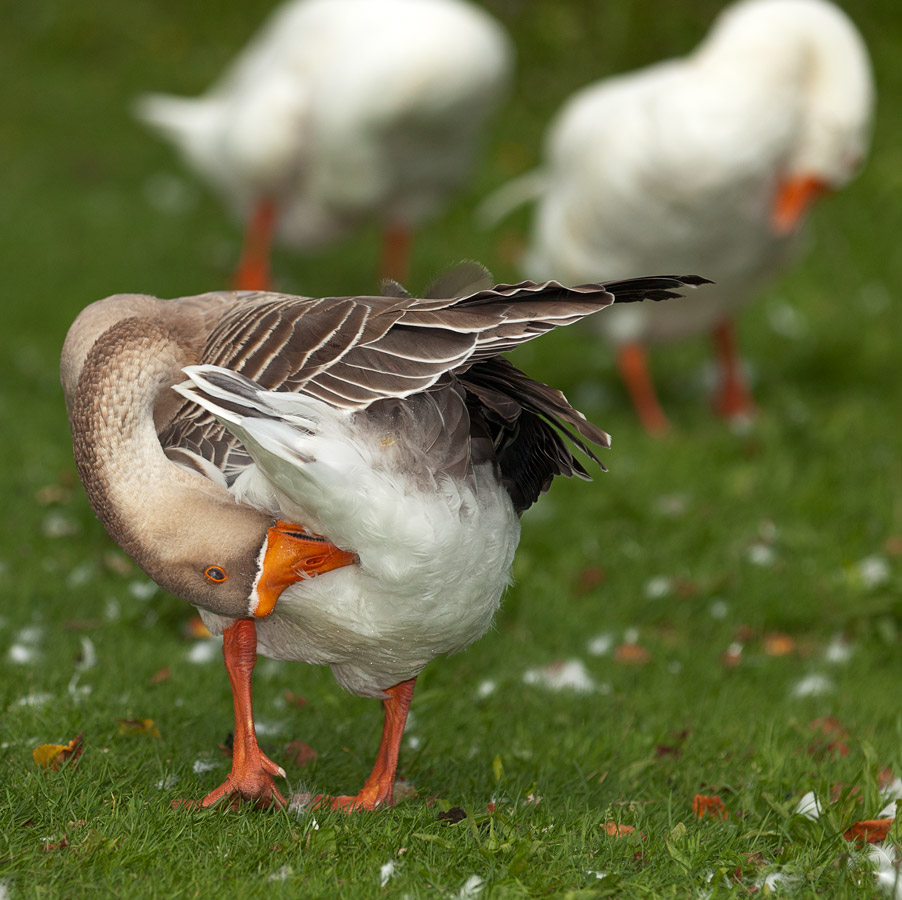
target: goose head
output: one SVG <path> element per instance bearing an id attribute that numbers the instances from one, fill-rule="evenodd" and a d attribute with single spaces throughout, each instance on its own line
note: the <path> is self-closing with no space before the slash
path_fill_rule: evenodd
<path id="1" fill-rule="evenodd" d="M 139 561 L 151 577 L 169 591 L 206 610 L 230 617 L 266 617 L 273 611 L 282 592 L 291 585 L 358 562 L 356 554 L 339 549 L 320 536 L 309 533 L 302 526 L 270 518 L 249 509 L 235 506 L 240 515 L 224 522 L 221 518 L 196 532 L 193 541 L 184 539 L 164 552 L 139 553 Z M 144 549 L 150 547 L 145 538 Z"/>
<path id="2" fill-rule="evenodd" d="M 741 0 L 722 13 L 698 52 L 708 59 L 721 59 L 758 75 L 768 90 L 768 109 L 761 114 L 779 117 L 781 108 L 794 119 L 772 215 L 776 232 L 784 234 L 797 228 L 811 204 L 821 195 L 843 188 L 858 172 L 869 149 L 874 102 L 873 76 L 866 45 L 851 19 L 828 0 Z"/>

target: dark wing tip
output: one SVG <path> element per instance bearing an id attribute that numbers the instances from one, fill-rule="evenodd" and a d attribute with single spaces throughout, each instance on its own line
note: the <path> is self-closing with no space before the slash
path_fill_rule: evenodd
<path id="1" fill-rule="evenodd" d="M 658 301 L 684 296 L 679 292 L 681 288 L 690 287 L 694 288 L 706 284 L 711 284 L 715 282 L 702 276 L 694 275 L 660 275 L 632 278 L 606 283 L 605 288 L 615 296 L 616 302 L 636 302 L 644 300 Z"/>

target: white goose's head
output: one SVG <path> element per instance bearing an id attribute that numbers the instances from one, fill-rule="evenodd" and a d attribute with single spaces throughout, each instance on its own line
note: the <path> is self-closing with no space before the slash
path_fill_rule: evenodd
<path id="1" fill-rule="evenodd" d="M 791 110 L 795 122 L 780 178 L 789 187 L 774 212 L 777 230 L 792 231 L 816 197 L 842 187 L 856 175 L 868 152 L 874 108 L 873 75 L 866 46 L 858 30 L 846 14 L 828 0 L 742 0 L 724 10 L 698 51 L 706 57 L 723 59 L 749 70 L 749 77 L 760 77 L 772 93 L 773 103 L 761 110 L 761 115 L 780 115 L 782 111 Z"/>

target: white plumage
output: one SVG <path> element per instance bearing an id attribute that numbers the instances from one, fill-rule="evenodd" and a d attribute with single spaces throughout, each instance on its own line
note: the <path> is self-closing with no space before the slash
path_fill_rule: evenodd
<path id="1" fill-rule="evenodd" d="M 274 203 L 277 234 L 288 244 L 309 249 L 340 238 L 364 221 L 374 219 L 389 227 L 411 228 L 437 213 L 448 194 L 466 179 L 484 125 L 504 95 L 512 70 L 512 48 L 501 26 L 484 11 L 464 0 L 295 0 L 280 7 L 222 77 L 205 95 L 194 100 L 151 94 L 139 100 L 137 115 L 176 145 L 190 164 L 223 195 L 231 207 L 245 220 L 264 199 Z"/>
<path id="2" fill-rule="evenodd" d="M 510 498 L 490 464 L 477 467 L 472 484 L 437 475 L 410 458 L 413 444 L 396 445 L 384 439 L 384 432 L 366 418 L 299 394 L 260 392 L 253 416 L 241 416 L 229 411 L 248 399 L 223 388 L 231 373 L 208 365 L 185 369 L 192 382 L 177 387 L 181 394 L 212 412 L 241 442 L 255 462 L 231 486 L 236 500 L 288 521 L 301 521 L 339 546 L 355 548 L 360 565 L 334 571 L 329 579 L 306 579 L 284 590 L 273 613 L 256 624 L 260 652 L 270 657 L 330 665 L 340 685 L 362 696 L 382 697 L 384 687 L 414 677 L 434 657 L 460 650 L 487 631 L 507 583 L 521 528 Z M 234 620 L 202 610 L 201 616 L 214 633 L 220 633 Z M 212 371 L 220 376 L 215 385 L 206 376 Z"/>
<path id="3" fill-rule="evenodd" d="M 646 270 L 698 271 L 717 283 L 679 305 L 618 307 L 597 321 L 598 328 L 618 345 L 674 340 L 721 325 L 748 301 L 789 256 L 795 232 L 816 192 L 840 188 L 854 175 L 867 153 L 873 102 L 871 70 L 863 40 L 844 13 L 826 0 L 742 0 L 719 16 L 708 36 L 691 55 L 590 85 L 569 100 L 548 129 L 545 170 L 529 177 L 539 195 L 531 241 L 523 265 L 530 278 L 558 278 L 570 284 L 593 280 L 602 272 L 622 278 Z"/>

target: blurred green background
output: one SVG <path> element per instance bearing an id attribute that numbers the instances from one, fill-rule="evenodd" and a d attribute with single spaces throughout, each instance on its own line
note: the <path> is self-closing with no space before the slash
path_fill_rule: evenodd
<path id="1" fill-rule="evenodd" d="M 754 852 L 811 874 L 811 891 L 837 896 L 869 896 L 854 880 L 862 859 L 840 871 L 841 827 L 875 810 L 874 773 L 889 765 L 902 772 L 900 542 L 902 515 L 900 392 L 902 168 L 902 13 L 895 0 L 862 0 L 849 9 L 873 53 L 879 105 L 872 154 L 860 179 L 815 210 L 804 256 L 741 317 L 740 334 L 761 415 L 751 432 L 736 436 L 710 415 L 706 395 L 708 347 L 700 340 L 654 354 L 653 366 L 675 434 L 655 443 L 640 432 L 609 355 L 588 330 L 570 329 L 518 350 L 518 365 L 559 387 L 615 439 L 594 484 L 561 483 L 526 517 L 513 588 L 491 634 L 465 653 L 426 670 L 413 706 L 420 751 L 407 744 L 401 771 L 421 792 L 482 813 L 490 796 L 525 797 L 537 783 L 544 803 L 521 822 L 519 836 L 488 851 L 464 828 L 442 830 L 446 858 L 411 852 L 396 890 L 455 889 L 477 870 L 500 896 L 565 895 L 567 890 L 600 890 L 585 874 L 597 854 L 622 876 L 626 896 L 674 896 Z M 57 368 L 65 331 L 83 305 L 114 292 L 145 292 L 169 298 L 225 287 L 238 254 L 239 228 L 169 149 L 131 119 L 128 106 L 145 89 L 193 95 L 205 89 L 271 8 L 271 3 L 84 2 L 0 2 L 0 242 L 3 264 L 0 394 L 4 441 L 0 483 L 0 655 L 0 754 L 7 790 L 0 871 L 24 897 L 67 884 L 73 897 L 107 883 L 129 895 L 126 869 L 159 864 L 160 886 L 177 894 L 190 862 L 200 891 L 219 878 L 216 860 L 196 861 L 218 826 L 209 819 L 189 836 L 174 835 L 168 799 L 203 794 L 225 773 L 192 771 L 192 761 L 212 752 L 231 724 L 227 681 L 217 663 L 197 669 L 182 630 L 191 608 L 147 587 L 114 550 L 76 482 Z M 530 215 L 524 210 L 487 233 L 473 224 L 473 209 L 491 189 L 539 163 L 543 128 L 564 97 L 591 80 L 687 51 L 702 37 L 721 2 L 495 0 L 484 3 L 511 31 L 519 51 L 515 93 L 496 121 L 471 182 L 414 246 L 413 290 L 456 259 L 478 258 L 501 280 L 513 280 Z M 330 792 L 348 791 L 367 774 L 378 731 L 378 706 L 342 695 L 326 671 L 267 664 L 258 675 L 258 715 L 273 727 L 276 757 L 287 738 L 301 736 L 321 753 L 313 771 L 288 770 Z M 220 891 L 286 864 L 292 874 L 268 890 L 320 892 L 340 881 L 363 897 L 377 881 L 371 869 L 414 830 L 434 832 L 436 811 L 412 800 L 375 825 L 336 819 L 320 853 L 270 848 L 294 827 L 280 816 L 235 818 L 244 842 Z M 327 252 L 306 256 L 279 250 L 273 267 L 280 290 L 311 295 L 375 291 L 378 239 L 371 228 Z M 842 808 L 819 830 L 793 831 L 790 797 L 814 787 L 859 780 L 869 784 L 871 809 Z M 685 865 L 664 848 L 680 820 L 696 830 L 689 799 L 696 792 L 722 793 L 746 818 L 683 848 Z M 549 695 L 522 682 L 524 670 L 579 656 L 603 691 Z M 851 756 L 815 763 L 803 752 L 811 718 L 837 716 L 851 734 Z M 85 730 L 88 748 L 79 766 L 48 777 L 30 763 L 34 744 L 67 740 Z M 642 851 L 657 867 L 636 864 L 634 849 L 605 845 L 598 826 L 635 799 L 629 820 L 652 837 Z M 65 853 L 42 850 L 45 836 L 65 833 L 74 848 L 80 819 L 88 820 L 97 840 L 80 855 L 76 881 Z M 600 635 L 616 645 L 633 638 L 649 653 L 645 666 L 588 653 L 585 641 Z M 117 739 L 115 717 L 152 716 L 164 734 L 157 742 Z M 71 688 L 89 636 L 98 662 L 78 677 L 90 696 Z M 654 751 L 687 728 L 691 737 L 681 759 Z M 287 710 L 281 696 L 288 687 L 308 696 L 308 710 Z M 846 664 L 831 663 L 827 649 L 839 634 L 852 655 Z M 773 632 L 789 635 L 791 652 L 777 657 L 768 650 Z M 798 684 L 808 675 L 825 678 L 823 691 L 798 696 Z M 727 668 L 721 656 L 736 641 L 744 646 L 740 665 Z M 534 863 L 513 866 L 521 838 Z M 165 666 L 172 677 L 152 686 L 148 679 Z M 568 840 L 542 836 L 555 821 Z M 17 660 L 13 646 L 32 648 L 28 660 Z"/>

